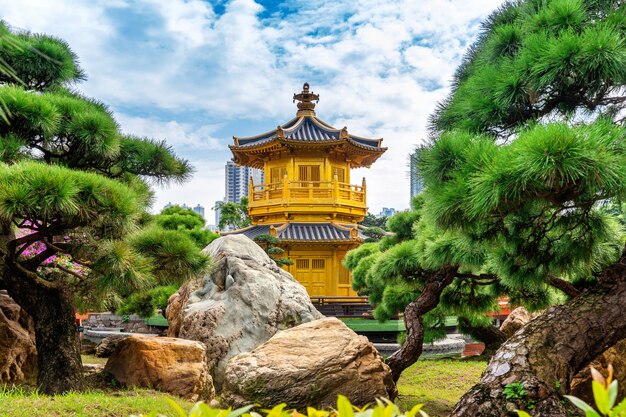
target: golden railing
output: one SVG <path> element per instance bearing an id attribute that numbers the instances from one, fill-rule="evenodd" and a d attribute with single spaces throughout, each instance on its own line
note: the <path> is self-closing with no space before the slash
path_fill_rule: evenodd
<path id="1" fill-rule="evenodd" d="M 359 203 L 359 205 L 365 205 L 366 199 L 366 186 L 364 178 L 362 185 L 357 185 L 345 183 L 337 181 L 293 181 L 285 179 L 284 181 L 265 184 L 254 184 L 250 180 L 249 193 L 250 206 L 260 202 L 299 201 L 331 200 L 341 202 Z"/>

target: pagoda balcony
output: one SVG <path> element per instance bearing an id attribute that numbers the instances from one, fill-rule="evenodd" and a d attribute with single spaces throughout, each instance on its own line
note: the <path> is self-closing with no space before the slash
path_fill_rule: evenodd
<path id="1" fill-rule="evenodd" d="M 286 179 L 280 182 L 263 184 L 255 184 L 251 181 L 249 187 L 249 213 L 252 218 L 281 213 L 301 214 L 302 213 L 313 214 L 317 213 L 321 214 L 353 217 L 357 222 L 367 213 L 366 198 L 366 189 L 365 178 L 361 185 L 343 183 L 336 180 L 332 181 L 294 181 Z"/>

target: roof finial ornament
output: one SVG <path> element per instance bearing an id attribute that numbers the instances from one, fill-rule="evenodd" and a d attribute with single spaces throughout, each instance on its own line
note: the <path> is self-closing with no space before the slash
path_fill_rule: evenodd
<path id="1" fill-rule="evenodd" d="M 314 107 L 315 109 L 315 102 L 319 102 L 319 95 L 315 94 L 311 91 L 309 91 L 309 83 L 304 83 L 302 92 L 298 94 L 294 94 L 293 101 L 298 101 L 297 105 L 298 109 L 296 116 L 315 116 Z"/>

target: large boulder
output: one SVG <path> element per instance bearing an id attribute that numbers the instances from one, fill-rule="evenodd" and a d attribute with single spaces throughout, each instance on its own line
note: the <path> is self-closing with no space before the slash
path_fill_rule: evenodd
<path id="1" fill-rule="evenodd" d="M 33 382 L 36 378 L 37 366 L 37 357 L 35 341 L 34 324 L 32 319 L 4 290 L 0 290 L 0 384 L 11 383 Z"/>
<path id="2" fill-rule="evenodd" d="M 216 396 L 206 361 L 206 349 L 202 343 L 188 340 L 164 337 L 150 337 L 134 335 L 118 341 L 117 347 L 105 365 L 105 371 L 111 374 L 119 381 L 127 385 L 153 388 L 165 392 L 171 393 L 193 401 L 202 400 L 210 401 Z"/>
<path id="3" fill-rule="evenodd" d="M 216 266 L 212 272 L 204 276 L 199 287 L 194 290 L 193 285 L 184 287 L 180 293 L 171 297 L 168 309 L 168 322 L 175 324 L 167 335 L 205 342 L 207 349 L 207 356 L 216 389 L 220 390 L 228 360 L 237 354 L 251 351 L 279 331 L 323 317 L 312 304 L 305 288 L 286 271 L 278 267 L 260 247 L 244 235 L 229 235 L 213 241 L 204 251 L 216 261 Z"/>
<path id="4" fill-rule="evenodd" d="M 255 403 L 268 407 L 285 402 L 291 407 L 303 410 L 309 405 L 321 408 L 329 408 L 336 404 L 338 393 L 346 396 L 355 405 L 362 406 L 382 397 L 394 398 L 397 393 L 389 367 L 384 363 L 379 353 L 366 337 L 357 335 L 337 318 L 326 318 L 298 326 L 278 333 L 265 343 L 250 352 L 237 355 L 229 361 L 220 401 L 234 407 Z"/>

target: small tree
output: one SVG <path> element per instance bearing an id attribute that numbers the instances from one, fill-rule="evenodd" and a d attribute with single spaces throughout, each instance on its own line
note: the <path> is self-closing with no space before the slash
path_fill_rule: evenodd
<path id="1" fill-rule="evenodd" d="M 209 244 L 220 236 L 205 228 L 205 221 L 203 216 L 190 209 L 175 205 L 163 209 L 158 215 L 154 216 L 154 222 L 161 227 L 168 230 L 176 230 L 189 236 L 197 245 L 200 249 L 204 249 Z"/>
<path id="2" fill-rule="evenodd" d="M 236 229 L 240 229 L 249 226 L 251 223 L 248 214 L 248 197 L 242 197 L 239 203 L 229 202 L 223 204 L 218 208 L 221 210 L 220 215 L 220 220 L 218 226 L 221 230 L 223 230 L 230 227 Z"/>
<path id="3" fill-rule="evenodd" d="M 367 212 L 367 213 L 363 220 L 360 224 L 365 227 L 378 227 L 386 230 L 386 226 L 387 218 L 383 216 L 377 216 L 369 212 Z"/>
<path id="4" fill-rule="evenodd" d="M 279 247 L 280 239 L 274 236 L 267 234 L 261 234 L 256 236 L 253 240 L 263 249 L 278 266 L 290 265 L 294 264 L 292 260 L 283 257 L 285 251 Z"/>

